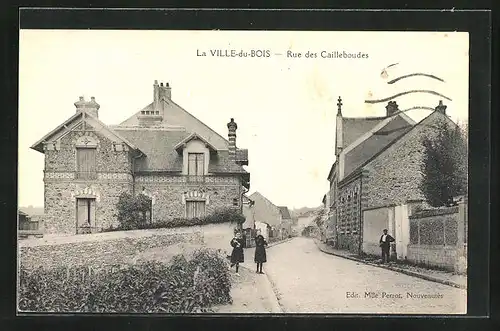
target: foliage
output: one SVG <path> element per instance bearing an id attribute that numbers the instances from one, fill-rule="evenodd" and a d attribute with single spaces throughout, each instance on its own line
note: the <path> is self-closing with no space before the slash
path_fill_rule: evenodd
<path id="1" fill-rule="evenodd" d="M 467 193 L 467 142 L 466 133 L 458 126 L 453 128 L 443 122 L 438 125 L 438 131 L 435 138 L 425 136 L 422 142 L 424 149 L 424 153 L 421 167 L 421 171 L 423 176 L 420 185 L 421 190 L 431 207 L 450 206 L 456 205 L 454 198 Z"/>
<path id="2" fill-rule="evenodd" d="M 104 230 L 105 232 L 112 231 L 118 231 L 136 229 L 146 229 L 169 228 L 182 227 L 197 226 L 207 224 L 215 224 L 232 222 L 240 225 L 245 222 L 245 217 L 237 209 L 231 208 L 220 208 L 202 218 L 177 218 L 151 222 L 142 222 L 140 218 L 137 222 L 130 219 L 124 222 L 120 221 L 119 227 L 111 227 Z M 118 203 L 125 204 L 128 200 L 124 200 Z M 134 214 L 129 212 L 128 214 Z"/>
<path id="3" fill-rule="evenodd" d="M 316 214 L 316 216 L 314 220 L 313 219 L 314 224 L 316 224 L 320 229 L 324 223 L 325 219 L 324 218 L 326 211 L 325 209 L 320 209 Z"/>
<path id="4" fill-rule="evenodd" d="M 145 195 L 141 194 L 133 196 L 125 192 L 120 195 L 117 205 L 118 214 L 117 217 L 119 221 L 119 227 L 122 229 L 135 229 L 142 228 L 146 226 L 150 223 L 148 216 L 151 212 L 151 199 Z"/>
<path id="5" fill-rule="evenodd" d="M 175 256 L 169 265 L 158 262 L 145 262 L 131 266 L 127 266 L 111 273 L 90 273 L 80 272 L 72 273 L 68 276 L 66 267 L 50 269 L 39 268 L 34 270 L 29 270 L 21 265 L 20 276 L 20 293 L 19 308 L 23 311 L 48 312 L 107 312 L 157 313 L 161 312 L 180 313 L 207 312 L 214 304 L 226 304 L 231 302 L 229 270 L 226 259 L 218 252 L 200 248 L 189 261 L 182 255 Z"/>

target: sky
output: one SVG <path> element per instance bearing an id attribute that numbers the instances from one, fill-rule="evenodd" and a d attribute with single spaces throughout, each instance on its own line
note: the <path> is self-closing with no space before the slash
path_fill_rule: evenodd
<path id="1" fill-rule="evenodd" d="M 441 99 L 447 106 L 447 113 L 455 122 L 466 123 L 468 118 L 468 86 L 469 36 L 463 32 L 346 32 L 247 31 L 21 30 L 19 62 L 19 183 L 18 202 L 20 206 L 43 206 L 43 179 L 44 155 L 29 148 L 36 142 L 75 113 L 75 103 L 79 96 L 94 97 L 100 105 L 99 118 L 106 124 L 117 125 L 153 101 L 153 80 L 171 84 L 172 100 L 226 138 L 227 124 L 232 116 L 238 124 L 237 147 L 249 149 L 249 164 L 246 168 L 251 174 L 251 193 L 258 191 L 276 204 L 294 208 L 318 206 L 328 189 L 327 175 L 334 160 L 335 124 L 338 97 L 342 97 L 342 114 L 349 117 L 384 116 L 387 102 L 368 104 L 364 100 L 382 99 L 407 90 L 433 90 L 450 99 L 423 93 L 408 94 L 395 99 L 402 110 L 417 106 L 435 107 Z M 215 50 L 229 51 L 269 53 L 268 57 L 231 57 L 211 56 Z M 427 73 L 438 77 L 444 81 L 416 76 L 388 84 L 393 78 L 412 73 Z M 326 58 L 324 53 L 345 52 L 360 55 L 360 58 Z M 406 113 L 417 122 L 429 114 L 429 110 L 413 110 Z"/>

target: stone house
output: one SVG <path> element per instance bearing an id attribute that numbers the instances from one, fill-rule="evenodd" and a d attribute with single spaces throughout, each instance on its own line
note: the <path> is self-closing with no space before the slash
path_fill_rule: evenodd
<path id="1" fill-rule="evenodd" d="M 151 210 L 149 221 L 153 222 L 170 219 L 201 217 L 218 209 L 227 207 L 242 211 L 242 198 L 249 188 L 250 174 L 242 167 L 248 164 L 248 150 L 236 148 L 237 125 L 232 118 L 228 124 L 228 140 L 173 102 L 170 85 L 155 81 L 153 87 L 153 101 L 117 126 L 106 125 L 99 120 L 99 105 L 93 96 L 89 102 L 82 97 L 75 103 L 76 111 L 73 115 L 30 147 L 45 155 L 44 185 L 45 232 L 74 234 L 83 231 L 98 231 L 117 224 L 117 203 L 121 194 L 125 192 L 134 195 L 141 193 L 150 198 Z"/>
<path id="2" fill-rule="evenodd" d="M 280 233 L 282 238 L 286 238 L 292 234 L 292 226 L 293 221 L 288 208 L 285 206 L 278 206 L 278 208 L 280 212 L 281 217 L 280 226 Z"/>
<path id="3" fill-rule="evenodd" d="M 431 114 L 417 124 L 401 111 L 395 101 L 390 101 L 386 107 L 386 115 L 382 117 L 349 118 L 342 115 L 342 103 L 339 97 L 336 125 L 335 161 L 328 176 L 330 187 L 328 194 L 329 200 L 329 223 L 334 225 L 334 243 L 337 248 L 344 249 L 357 253 L 364 252 L 379 252 L 378 241 L 383 229 L 388 228 L 389 232 L 398 238 L 402 251 L 406 239 L 396 235 L 394 220 L 398 213 L 404 212 L 394 207 L 406 204 L 410 201 L 423 201 L 424 198 L 419 188 L 421 177 L 420 167 L 423 154 L 422 137 L 436 134 L 436 124 L 441 121 L 455 125 L 446 114 L 446 107 L 441 101 Z"/>
<path id="4" fill-rule="evenodd" d="M 249 197 L 253 202 L 253 213 L 255 222 L 266 223 L 270 228 L 270 237 L 281 237 L 282 233 L 287 236 L 291 234 L 292 220 L 288 208 L 283 206 L 276 206 L 268 199 L 258 192 L 254 192 Z"/>

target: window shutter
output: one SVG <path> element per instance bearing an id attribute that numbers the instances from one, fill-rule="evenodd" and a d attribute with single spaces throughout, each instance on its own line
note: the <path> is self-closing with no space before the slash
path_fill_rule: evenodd
<path id="1" fill-rule="evenodd" d="M 87 178 L 96 172 L 96 148 L 77 148 L 77 172 L 85 178 Z"/>
<path id="2" fill-rule="evenodd" d="M 189 153 L 188 158 L 188 175 L 196 175 L 196 154 L 192 153 Z"/>
<path id="3" fill-rule="evenodd" d="M 203 176 L 204 174 L 204 154 L 200 154 L 202 153 L 196 155 L 197 159 L 197 165 L 196 169 L 197 169 L 196 175 L 199 176 Z"/>

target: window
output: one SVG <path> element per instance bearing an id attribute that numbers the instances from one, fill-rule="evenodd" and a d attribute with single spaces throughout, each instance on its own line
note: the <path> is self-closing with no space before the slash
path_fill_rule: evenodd
<path id="1" fill-rule="evenodd" d="M 186 201 L 186 218 L 190 219 L 193 218 L 200 218 L 204 216 L 205 216 L 205 201 Z"/>
<path id="2" fill-rule="evenodd" d="M 77 148 L 76 152 L 77 154 L 77 179 L 97 179 L 96 166 L 96 148 Z"/>
<path id="3" fill-rule="evenodd" d="M 188 156 L 188 175 L 191 176 L 202 176 L 206 173 L 204 168 L 205 164 L 204 155 L 203 153 L 189 153 Z"/>
<path id="4" fill-rule="evenodd" d="M 237 207 L 239 205 L 238 200 L 237 198 L 233 198 L 233 206 Z"/>

